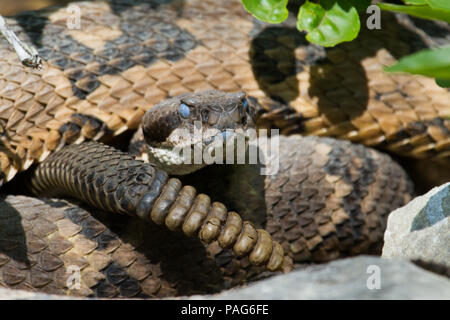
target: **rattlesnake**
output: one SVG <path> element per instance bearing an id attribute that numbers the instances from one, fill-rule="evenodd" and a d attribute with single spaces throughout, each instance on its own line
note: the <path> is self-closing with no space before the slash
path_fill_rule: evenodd
<path id="1" fill-rule="evenodd" d="M 329 135 L 387 149 L 405 156 L 438 158 L 445 162 L 449 157 L 449 91 L 436 86 L 432 80 L 417 76 L 388 75 L 381 70 L 383 65 L 422 46 L 449 41 L 445 38 L 431 37 L 414 27 L 411 21 L 389 15 L 383 16 L 384 29 L 374 31 L 364 30 L 357 41 L 328 50 L 307 44 L 288 22 L 279 27 L 267 26 L 254 20 L 243 10 L 239 1 L 216 3 L 208 1 L 125 1 L 117 0 L 109 2 L 77 2 L 82 12 L 81 29 L 70 30 L 65 26 L 69 13 L 63 8 L 24 14 L 8 21 L 20 36 L 34 43 L 48 64 L 42 72 L 23 68 L 5 42 L 1 42 L 0 85 L 2 141 L 0 157 L 3 181 L 10 181 L 17 173 L 47 159 L 37 172 L 46 173 L 46 164 L 64 157 L 102 165 L 109 175 L 112 164 L 125 157 L 129 165 L 145 168 L 133 175 L 147 174 L 149 189 L 136 191 L 131 198 L 150 193 L 136 213 L 141 216 L 152 208 L 162 193 L 168 209 L 181 187 L 177 181 L 148 165 L 136 164 L 132 158 L 105 146 L 82 141 L 98 140 L 108 143 L 139 126 L 145 111 L 164 98 L 195 90 L 218 89 L 231 92 L 244 89 L 265 111 L 258 118 L 260 126 L 281 128 L 283 134 L 299 132 L 316 135 Z M 205 257 L 204 248 L 194 241 L 179 240 L 196 249 L 176 265 L 183 252 L 162 241 L 171 249 L 142 246 L 143 238 L 129 229 L 120 237 L 82 209 L 60 201 L 59 205 L 67 210 L 48 209 L 55 201 L 8 196 L 4 202 L 0 259 L 1 285 L 60 293 L 67 292 L 66 267 L 73 264 L 82 268 L 83 285 L 71 293 L 82 295 L 117 296 L 155 296 L 212 291 L 242 282 L 244 278 L 260 272 L 261 268 L 249 266 L 248 259 L 233 259 L 215 241 L 208 247 L 209 257 Z M 298 262 L 307 259 L 321 261 L 378 247 L 384 218 L 393 209 L 409 200 L 411 189 L 405 174 L 390 158 L 373 150 L 329 138 L 294 136 L 282 139 L 281 146 L 292 173 L 285 173 L 265 185 L 268 218 L 266 230 L 256 232 L 250 224 L 244 224 L 249 240 L 257 252 L 249 260 L 267 263 L 272 253 L 274 266 L 281 267 L 279 246 L 271 242 L 269 234 L 282 243 L 286 254 Z M 194 204 L 195 210 L 206 214 L 210 205 L 209 197 L 199 196 L 192 202 L 195 191 L 185 187 L 181 216 Z M 232 225 L 231 219 L 224 216 L 225 208 L 216 203 L 210 212 L 219 223 Z M 112 198 L 89 199 L 88 193 L 79 192 L 82 198 L 110 210 Z M 120 211 L 133 214 L 137 203 L 120 203 Z M 130 217 L 134 229 L 147 225 Z M 218 228 L 214 237 L 220 237 L 227 228 Z M 376 202 L 388 195 L 390 199 L 386 205 Z M 196 228 L 184 233 L 197 234 Z M 265 240 L 261 246 L 255 237 Z M 435 25 L 436 31 L 446 27 Z M 172 229 L 181 228 L 176 222 Z"/>

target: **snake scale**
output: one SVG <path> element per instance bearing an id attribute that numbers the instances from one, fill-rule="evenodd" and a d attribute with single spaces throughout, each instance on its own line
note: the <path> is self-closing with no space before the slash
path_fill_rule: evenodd
<path id="1" fill-rule="evenodd" d="M 378 151 L 337 139 L 314 137 L 327 135 L 387 150 L 402 156 L 440 160 L 447 168 L 450 155 L 450 93 L 425 77 L 385 74 L 382 67 L 420 48 L 450 43 L 448 26 L 415 21 L 384 13 L 380 30 L 362 30 L 357 40 L 327 50 L 307 43 L 289 21 L 279 26 L 266 25 L 255 20 L 244 11 L 240 1 L 140 1 L 114 0 L 76 3 L 81 9 L 81 29 L 68 29 L 66 23 L 71 14 L 66 8 L 55 8 L 22 14 L 7 20 L 19 37 L 34 44 L 47 63 L 42 71 L 23 68 L 5 41 L 0 41 L 0 165 L 3 183 L 12 180 L 16 174 L 41 163 L 35 173 L 64 172 L 57 180 L 86 202 L 106 210 L 127 213 L 133 217 L 109 214 L 62 200 L 6 195 L 0 205 L 0 286 L 53 293 L 111 297 L 155 297 L 216 291 L 242 283 L 264 271 L 262 264 L 278 270 L 284 261 L 325 261 L 348 255 L 379 251 L 387 214 L 411 199 L 412 187 L 404 171 L 386 155 Z M 214 88 L 229 92 L 245 90 L 262 108 L 257 122 L 261 127 L 280 128 L 282 134 L 302 133 L 311 137 L 280 136 L 280 174 L 262 181 L 266 214 L 260 230 L 208 197 L 151 165 L 140 162 L 125 153 L 90 140 L 111 144 L 139 126 L 145 112 L 160 101 L 183 93 Z M 199 241 L 142 221 L 150 211 L 171 212 L 174 218 L 169 228 L 199 237 L 210 245 L 205 247 Z M 72 178 L 51 162 L 64 163 L 77 173 L 88 167 L 86 181 L 75 187 L 67 183 Z M 68 265 L 81 268 L 81 288 L 67 288 Z M 238 187 L 230 176 L 232 194 L 251 192 L 254 187 Z M 243 214 L 244 218 L 256 222 L 259 208 Z M 114 174 L 125 179 L 92 187 L 89 183 L 114 180 Z M 253 178 L 246 178 L 247 170 L 236 175 L 250 184 Z M 248 202 L 248 208 L 261 207 L 261 202 Z M 120 191 L 122 202 L 108 195 Z M 244 257 L 236 258 L 230 252 L 229 247 Z M 193 227 L 182 229 L 189 218 Z M 110 168 L 125 172 L 121 175 Z"/>

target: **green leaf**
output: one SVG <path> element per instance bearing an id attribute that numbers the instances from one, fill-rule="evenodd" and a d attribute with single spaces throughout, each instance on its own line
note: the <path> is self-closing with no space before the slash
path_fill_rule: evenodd
<path id="1" fill-rule="evenodd" d="M 428 5 L 427 0 L 403 0 L 403 1 L 405 4 L 416 5 Z"/>
<path id="2" fill-rule="evenodd" d="M 301 31 L 305 30 L 308 32 L 306 39 L 311 42 L 322 46 L 329 47 L 345 41 L 350 41 L 356 38 L 360 29 L 360 23 L 358 13 L 355 7 L 352 6 L 349 0 L 321 0 L 319 4 L 312 3 L 307 0 L 301 7 L 298 16 L 297 29 Z"/>
<path id="3" fill-rule="evenodd" d="M 280 23 L 287 18 L 289 13 L 287 7 L 288 0 L 242 0 L 245 9 L 254 16 L 258 19 L 270 23 Z M 219 0 L 222 1 L 227 1 L 225 0 Z"/>
<path id="4" fill-rule="evenodd" d="M 386 68 L 385 70 L 389 72 L 404 72 L 423 75 L 444 80 L 450 80 L 450 46 L 434 49 L 426 49 L 402 58 L 394 65 Z"/>
<path id="5" fill-rule="evenodd" d="M 304 30 L 308 32 L 312 31 L 318 27 L 323 18 L 325 14 L 325 10 L 318 4 L 313 3 L 306 1 L 301 7 L 299 11 L 298 18 L 297 27 L 300 31 Z"/>
<path id="6" fill-rule="evenodd" d="M 446 88 L 450 88 L 450 79 L 444 79 L 436 78 L 435 80 L 436 84 L 440 86 L 441 87 Z"/>
<path id="7" fill-rule="evenodd" d="M 437 9 L 450 10 L 450 1 L 448 0 L 427 0 L 427 1 L 431 8 Z"/>
<path id="8" fill-rule="evenodd" d="M 385 3 L 379 3 L 377 4 L 381 9 L 385 10 L 397 12 L 405 13 L 421 18 L 433 20 L 441 20 L 450 23 L 450 11 L 446 10 L 438 9 L 434 9 L 428 6 L 421 5 L 419 6 L 409 6 L 397 5 Z"/>

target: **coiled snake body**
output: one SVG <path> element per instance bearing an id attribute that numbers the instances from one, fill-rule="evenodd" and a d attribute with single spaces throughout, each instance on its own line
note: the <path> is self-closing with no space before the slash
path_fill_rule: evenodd
<path id="1" fill-rule="evenodd" d="M 365 147 L 330 138 L 290 136 L 280 138 L 280 174 L 257 181 L 244 170 L 229 178 L 231 198 L 248 193 L 258 196 L 242 208 L 247 219 L 256 223 L 261 213 L 265 215 L 259 230 L 219 203 L 189 186 L 182 187 L 180 182 L 163 171 L 107 146 L 86 140 L 94 140 L 113 144 L 115 138 L 138 127 L 146 110 L 166 98 L 195 90 L 216 89 L 231 92 L 245 90 L 264 111 L 258 118 L 260 126 L 281 128 L 283 134 L 298 132 L 315 135 L 329 135 L 387 149 L 404 156 L 437 158 L 448 164 L 450 153 L 449 92 L 423 77 L 385 74 L 381 67 L 418 48 L 448 42 L 448 28 L 435 24 L 431 37 L 408 20 L 385 14 L 382 30 L 362 30 L 362 35 L 354 42 L 326 50 L 310 45 L 287 23 L 279 27 L 267 26 L 255 21 L 242 9 L 240 1 L 130 1 L 114 0 L 110 2 L 81 2 L 81 29 L 67 29 L 66 22 L 71 14 L 64 8 L 25 14 L 7 21 L 20 36 L 34 43 L 48 63 L 43 72 L 23 68 L 5 42 L 0 41 L 0 121 L 2 130 L 0 160 L 3 181 L 12 180 L 16 173 L 42 161 L 31 179 L 34 190 L 69 194 L 101 209 L 138 216 L 210 243 L 206 249 L 198 241 L 148 225 L 135 217 L 112 216 L 105 219 L 103 211 L 94 214 L 66 201 L 6 196 L 0 204 L 0 286 L 88 296 L 160 296 L 215 291 L 240 283 L 263 271 L 250 263 L 277 269 L 289 266 L 288 261 L 324 261 L 347 255 L 379 250 L 387 213 L 411 199 L 411 186 L 403 170 L 386 155 Z M 71 287 L 67 280 L 74 265 L 81 273 L 81 286 Z M 224 248 L 231 248 L 244 258 L 234 258 Z M 243 180 L 248 184 L 238 188 L 235 180 Z"/>

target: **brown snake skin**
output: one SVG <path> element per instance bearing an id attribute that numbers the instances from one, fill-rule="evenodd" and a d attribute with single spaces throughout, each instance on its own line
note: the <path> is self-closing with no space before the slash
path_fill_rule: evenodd
<path id="1" fill-rule="evenodd" d="M 6 196 L 0 203 L 0 231 L 9 238 L 2 237 L 0 244 L 0 286 L 62 295 L 67 294 L 79 296 L 114 297 L 162 297 L 203 293 L 211 293 L 243 283 L 245 279 L 262 270 L 257 267 L 251 266 L 247 259 L 235 259 L 226 251 L 222 251 L 215 241 L 206 248 L 196 239 L 187 238 L 180 234 L 170 232 L 155 225 L 145 224 L 140 219 L 117 215 L 112 216 L 99 211 L 88 210 L 63 200 L 55 199 L 39 199 L 20 196 Z M 69 289 L 67 281 L 72 274 L 68 266 L 75 266 L 80 268 L 81 287 Z"/>
<path id="2" fill-rule="evenodd" d="M 48 63 L 42 71 L 24 69 L 4 40 L 0 41 L 0 120 L 1 128 L 0 163 L 3 182 L 7 181 L 36 162 L 41 162 L 65 144 L 79 143 L 88 139 L 110 141 L 111 137 L 137 128 L 145 111 L 164 98 L 191 91 L 213 88 L 228 91 L 244 90 L 268 111 L 260 119 L 263 126 L 281 127 L 283 133 L 301 132 L 307 134 L 332 136 L 383 148 L 406 156 L 442 159 L 447 164 L 450 157 L 450 91 L 437 87 L 433 80 L 418 76 L 392 75 L 383 72 L 381 67 L 421 47 L 449 43 L 447 27 L 436 25 L 435 38 L 417 29 L 411 21 L 384 14 L 382 30 L 364 30 L 356 41 L 326 50 L 307 44 L 301 35 L 288 23 L 278 26 L 268 26 L 254 20 L 243 10 L 240 1 L 175 1 L 166 5 L 151 1 L 133 1 L 118 0 L 109 2 L 79 3 L 82 11 L 82 29 L 70 30 L 65 26 L 69 14 L 63 9 L 27 13 L 7 21 L 21 37 L 34 43 Z M 208 247 L 209 257 L 201 245 L 193 239 L 189 240 L 196 249 L 164 249 L 153 251 L 135 244 L 130 230 L 110 236 L 121 244 L 110 251 L 90 225 L 73 221 L 66 209 L 83 210 L 64 202 L 59 213 L 40 200 L 9 197 L 1 206 L 8 208 L 0 220 L 5 231 L 0 232 L 0 285 L 56 293 L 69 293 L 63 282 L 66 266 L 82 262 L 83 288 L 71 294 L 86 296 L 161 296 L 216 291 L 244 281 L 258 270 L 245 259 L 233 259 L 214 242 Z M 289 162 L 285 168 L 297 167 L 293 174 L 263 183 L 267 208 L 262 224 L 275 240 L 281 242 L 286 253 L 296 261 L 322 261 L 376 249 L 382 236 L 386 214 L 409 200 L 411 188 L 403 171 L 387 157 L 375 151 L 331 139 L 319 140 L 312 138 L 286 142 Z M 23 231 L 15 234 L 10 226 L 10 219 L 22 218 Z M 102 224 L 84 210 L 85 218 L 96 226 Z M 51 215 L 43 217 L 35 206 L 40 206 Z M 162 271 L 159 261 L 173 265 Z M 189 250 L 200 253 L 182 259 Z M 108 233 L 115 231 L 108 226 L 98 228 Z M 29 222 L 36 215 L 43 223 Z M 209 266 L 212 276 L 202 268 L 204 264 Z M 191 245 L 180 235 L 183 245 Z M 6 212 L 15 212 L 17 217 L 13 218 Z M 250 216 L 250 221 L 258 221 L 258 217 Z M 64 260 L 68 254 L 73 260 Z M 99 203 L 107 209 L 109 204 Z"/>
<path id="3" fill-rule="evenodd" d="M 191 91 L 213 88 L 226 91 L 244 91 L 256 98 L 269 112 L 264 119 L 282 128 L 285 133 L 296 131 L 317 135 L 330 135 L 374 146 L 378 145 L 398 153 L 418 157 L 436 157 L 448 159 L 450 152 L 450 93 L 426 77 L 385 74 L 382 67 L 409 53 L 426 46 L 449 43 L 447 26 L 433 25 L 429 35 L 413 26 L 410 20 L 402 24 L 388 13 L 382 16 L 383 27 L 379 30 L 362 29 L 358 40 L 326 50 L 307 44 L 302 35 L 289 25 L 269 26 L 258 22 L 245 12 L 240 1 L 189 0 L 159 5 L 157 1 L 134 1 L 116 0 L 111 2 L 78 3 L 81 10 L 81 29 L 69 30 L 66 24 L 70 14 L 63 8 L 23 14 L 7 21 L 20 37 L 35 44 L 42 57 L 48 62 L 43 71 L 24 69 L 4 39 L 0 40 L 0 122 L 2 130 L 0 156 L 0 169 L 7 182 L 18 172 L 30 167 L 35 161 L 41 161 L 64 142 L 80 142 L 85 139 L 99 139 L 107 133 L 116 135 L 129 129 L 136 129 L 146 109 L 167 97 Z M 288 108 L 275 101 L 290 103 Z"/>
<path id="4" fill-rule="evenodd" d="M 139 216 L 144 220 L 150 220 L 159 225 L 164 225 L 172 231 L 182 230 L 187 236 L 197 236 L 206 243 L 217 240 L 221 248 L 231 248 L 239 256 L 249 255 L 249 261 L 256 265 L 265 265 L 268 270 L 275 271 L 282 268 L 284 254 L 280 244 L 272 241 L 271 237 L 265 230 L 255 229 L 252 223 L 245 221 L 235 212 L 228 212 L 223 204 L 212 201 L 206 194 L 196 194 L 196 190 L 191 186 L 182 186 L 180 181 L 175 178 L 169 179 L 167 173 L 156 168 L 152 165 L 136 160 L 131 156 L 104 145 L 93 142 L 88 142 L 79 145 L 75 144 L 54 153 L 36 169 L 32 178 L 33 191 L 37 194 L 45 194 L 74 197 L 107 211 Z"/>
<path id="5" fill-rule="evenodd" d="M 52 293 L 105 297 L 158 297 L 215 292 L 247 282 L 262 272 L 261 267 L 251 266 L 247 258 L 236 259 L 215 240 L 206 249 L 195 238 L 187 238 L 179 233 L 170 233 L 156 226 L 145 224 L 139 219 L 90 210 L 90 212 L 66 201 L 8 196 L 0 205 L 1 212 L 0 219 L 0 286 Z M 413 188 L 403 170 L 386 155 L 368 148 L 329 138 L 306 137 L 294 136 L 280 138 L 280 159 L 280 170 L 277 176 L 267 176 L 262 182 L 259 173 L 239 166 L 235 176 L 219 173 L 220 177 L 230 177 L 229 185 L 224 181 L 223 188 L 234 187 L 232 194 L 246 200 L 242 213 L 248 218 L 263 225 L 273 238 L 283 244 L 284 250 L 297 263 L 308 261 L 321 262 L 361 253 L 379 253 L 387 216 L 395 208 L 409 202 Z M 82 288 L 69 290 L 66 282 L 71 273 L 66 269 L 73 264 L 81 268 Z M 209 173 L 205 183 L 216 181 Z M 212 186 L 207 184 L 203 188 L 212 192 Z M 214 191 L 215 196 L 224 191 Z M 224 165 L 216 168 L 223 171 Z M 247 182 L 239 184 L 238 180 Z M 79 149 L 84 146 L 73 146 Z"/>

